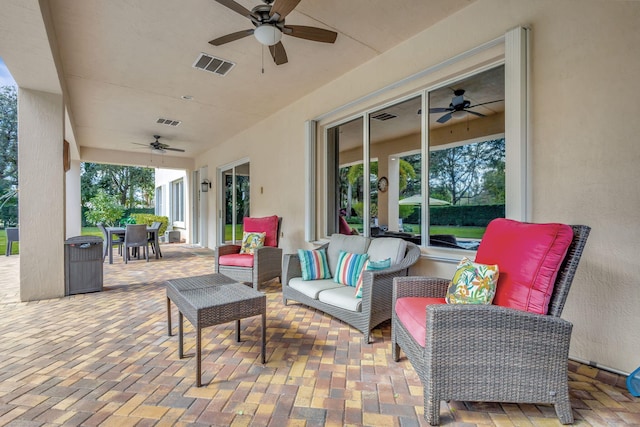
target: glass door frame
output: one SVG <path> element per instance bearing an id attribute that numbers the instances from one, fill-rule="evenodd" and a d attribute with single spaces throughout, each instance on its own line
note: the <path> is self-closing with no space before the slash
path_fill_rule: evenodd
<path id="1" fill-rule="evenodd" d="M 237 185 L 235 169 L 240 166 L 248 164 L 250 168 L 250 158 L 244 158 L 218 167 L 217 166 L 216 171 L 218 187 L 217 196 L 217 226 L 216 228 L 218 231 L 216 240 L 218 245 L 223 245 L 227 243 L 225 239 L 225 229 L 226 225 L 224 215 L 225 200 L 226 190 L 224 174 L 227 170 L 232 170 L 232 186 L 235 190 L 236 185 Z M 237 237 L 235 232 L 237 224 L 236 219 L 236 215 L 232 213 L 232 236 L 231 241 L 233 242 L 241 240 L 242 236 Z M 237 203 L 236 196 L 236 191 L 231 191 L 233 209 L 235 213 L 235 207 Z"/>

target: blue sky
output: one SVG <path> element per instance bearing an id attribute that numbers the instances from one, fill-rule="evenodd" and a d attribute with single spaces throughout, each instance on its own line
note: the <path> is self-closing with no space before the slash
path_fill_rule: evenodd
<path id="1" fill-rule="evenodd" d="M 0 86 L 16 86 L 16 83 L 10 73 L 1 57 L 0 58 Z"/>

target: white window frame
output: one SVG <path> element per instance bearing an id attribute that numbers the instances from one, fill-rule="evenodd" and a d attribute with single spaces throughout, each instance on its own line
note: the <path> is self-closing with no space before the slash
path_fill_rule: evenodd
<path id="1" fill-rule="evenodd" d="M 508 107 L 505 111 L 505 155 L 506 159 L 505 172 L 506 200 L 505 217 L 529 222 L 531 215 L 531 187 L 528 140 L 530 132 L 529 123 L 529 28 L 519 27 L 508 31 L 505 35 L 399 81 L 312 120 L 313 126 L 324 129 L 323 137 L 326 143 L 328 129 L 361 117 L 365 126 L 363 142 L 365 151 L 368 147 L 368 124 L 369 113 L 380 108 L 380 104 L 367 108 L 363 111 L 338 120 L 330 121 L 335 116 L 358 105 L 375 104 L 372 100 L 379 99 L 380 95 L 412 82 L 426 77 L 460 61 L 473 59 L 475 55 L 500 45 L 504 45 L 504 56 L 488 64 L 482 61 L 469 75 L 474 74 L 501 64 L 505 64 L 505 102 Z M 319 172 L 317 161 L 312 163 L 313 155 L 307 155 L 308 176 L 319 176 L 324 178 L 324 206 L 328 206 L 328 178 L 326 169 Z M 393 104 L 420 93 L 427 94 L 442 84 L 441 78 L 438 84 L 416 90 L 412 95 L 390 99 L 387 104 Z M 316 218 L 307 217 L 305 236 L 309 239 L 315 237 L 317 227 Z M 422 135 L 422 153 L 428 152 L 427 115 L 424 115 Z M 315 133 L 307 132 L 307 153 L 315 153 L 316 146 Z M 317 190 L 315 181 L 307 179 L 307 206 L 311 205 L 310 200 Z M 427 111 L 428 98 L 423 95 L 422 111 Z M 450 77 L 451 81 L 458 80 L 466 76 L 454 73 Z M 326 226 L 327 220 L 327 212 L 320 213 Z M 325 152 L 324 165 L 327 165 L 329 153 Z M 423 174 L 423 180 L 428 180 L 427 174 Z M 427 188 L 427 183 L 423 181 L 423 188 Z M 425 217 L 422 224 L 427 224 Z M 365 199 L 369 195 L 365 191 Z M 365 152 L 364 158 L 369 155 Z M 424 170 L 428 170 L 426 164 Z"/>
<path id="2" fill-rule="evenodd" d="M 174 227 L 185 228 L 185 208 L 184 177 L 170 182 L 171 191 L 170 192 L 171 201 L 170 205 L 171 221 Z"/>
<path id="3" fill-rule="evenodd" d="M 155 214 L 158 216 L 164 216 L 164 186 L 159 186 L 155 188 L 155 198 L 154 202 L 155 208 Z"/>

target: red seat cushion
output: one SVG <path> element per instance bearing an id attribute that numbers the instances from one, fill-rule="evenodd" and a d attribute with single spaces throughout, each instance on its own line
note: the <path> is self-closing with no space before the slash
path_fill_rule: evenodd
<path id="1" fill-rule="evenodd" d="M 475 262 L 485 264 L 497 264 L 500 274 L 493 304 L 540 314 L 546 314 L 558 271 L 573 238 L 573 231 L 570 226 L 556 223 L 540 224 L 525 223 L 501 218 L 494 220 L 488 225 L 476 255 Z"/>
<path id="2" fill-rule="evenodd" d="M 395 308 L 398 318 L 407 330 L 420 346 L 424 347 L 426 342 L 426 309 L 427 305 L 446 304 L 445 298 L 406 297 L 397 299 Z"/>
<path id="3" fill-rule="evenodd" d="M 254 258 L 254 254 L 230 254 L 228 255 L 223 255 L 219 257 L 219 265 L 229 266 L 246 267 L 253 267 Z"/>
<path id="4" fill-rule="evenodd" d="M 246 232 L 262 232 L 266 233 L 265 236 L 264 246 L 277 247 L 278 243 L 278 215 L 259 218 L 245 217 L 243 220 L 243 230 Z"/>

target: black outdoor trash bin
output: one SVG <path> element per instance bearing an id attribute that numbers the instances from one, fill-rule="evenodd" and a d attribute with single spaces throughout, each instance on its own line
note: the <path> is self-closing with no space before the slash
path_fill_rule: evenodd
<path id="1" fill-rule="evenodd" d="M 102 291 L 103 285 L 103 238 L 95 236 L 77 236 L 69 238 L 65 242 L 65 295 Z"/>

